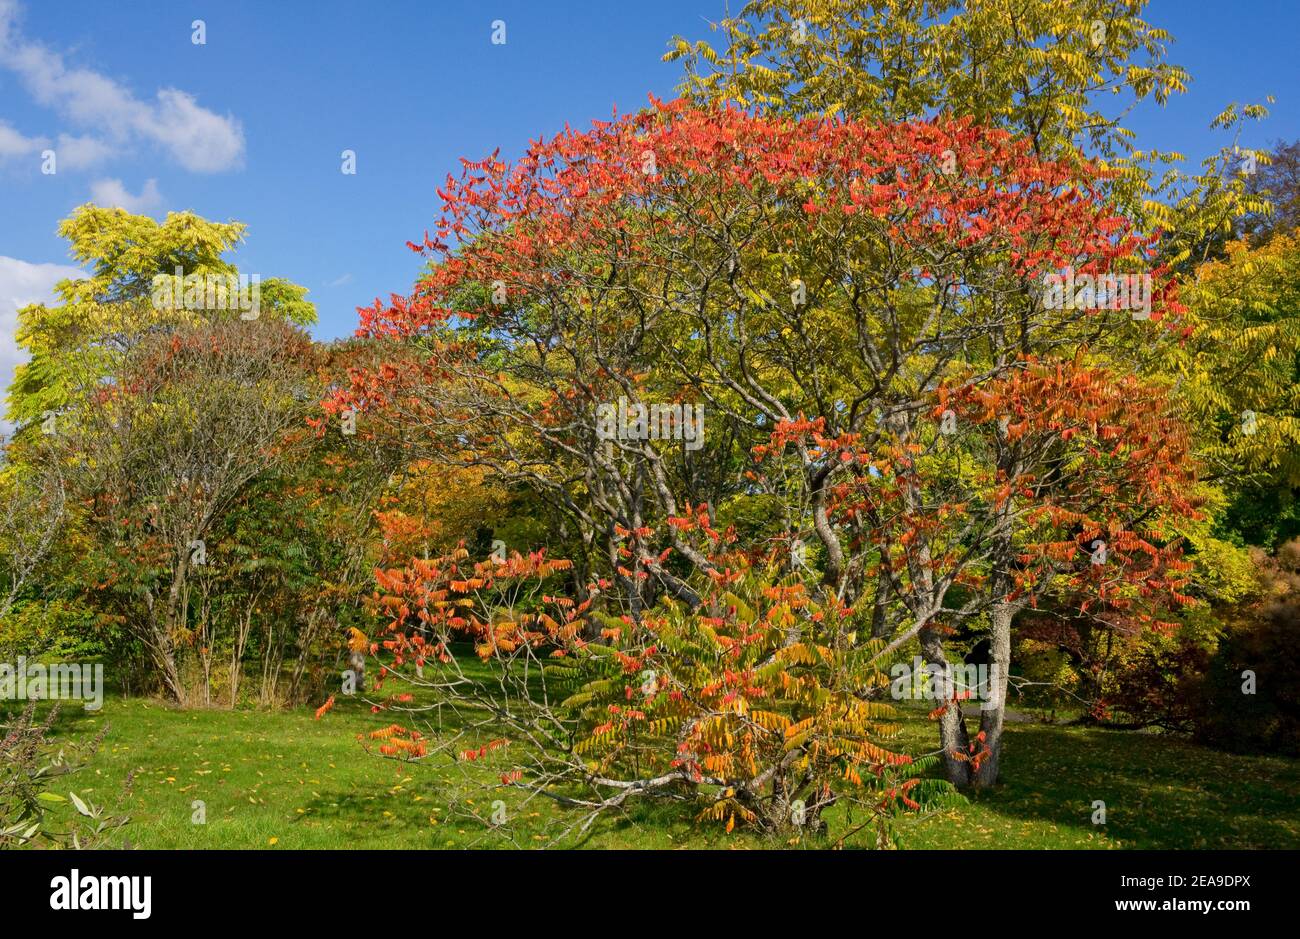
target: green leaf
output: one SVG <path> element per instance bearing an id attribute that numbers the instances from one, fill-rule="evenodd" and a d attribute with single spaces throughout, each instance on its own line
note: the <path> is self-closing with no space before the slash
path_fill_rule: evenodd
<path id="1" fill-rule="evenodd" d="M 69 795 L 74 805 L 79 813 L 84 816 L 93 817 L 93 814 L 86 804 L 74 793 L 70 791 Z"/>

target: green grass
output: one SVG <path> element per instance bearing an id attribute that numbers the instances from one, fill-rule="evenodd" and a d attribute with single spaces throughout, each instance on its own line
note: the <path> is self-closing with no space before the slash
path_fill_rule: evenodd
<path id="1" fill-rule="evenodd" d="M 1293 759 L 1235 755 L 1200 747 L 1176 736 L 1028 723 L 1009 724 L 1000 784 L 989 792 L 974 795 L 965 807 L 908 827 L 907 846 L 921 848 L 1275 849 L 1300 847 L 1300 762 Z M 905 734 L 919 746 L 933 746 L 933 729 L 911 720 Z M 1106 803 L 1106 825 L 1092 825 L 1094 800 Z"/>
<path id="2" fill-rule="evenodd" d="M 479 763 L 407 764 L 365 752 L 356 737 L 392 723 L 392 715 L 374 714 L 358 699 L 344 699 L 319 722 L 309 710 L 279 712 L 176 710 L 155 701 L 109 696 L 98 715 L 67 707 L 59 719 L 58 733 L 77 738 L 111 725 L 101 752 L 87 769 L 60 781 L 59 792 L 69 789 L 132 818 L 109 842 L 145 848 L 442 848 L 542 846 L 576 815 L 545 800 L 491 788 L 512 757 L 500 752 Z M 1002 785 L 948 811 L 900 823 L 898 832 L 908 848 L 1300 848 L 1300 760 L 1228 755 L 1172 737 L 1016 722 L 1008 726 Z M 692 821 L 679 805 L 641 805 L 597 823 L 581 845 L 595 848 L 763 847 L 769 842 Z M 935 749 L 935 730 L 919 712 L 906 715 L 901 741 L 911 753 Z M 505 802 L 509 825 L 495 830 L 469 813 L 487 818 L 496 798 Z M 1092 825 L 1093 800 L 1106 802 L 1107 825 Z M 192 823 L 194 800 L 206 803 L 206 824 Z M 123 797 L 123 782 L 134 772 L 131 794 Z M 824 844 L 805 838 L 801 848 Z"/>

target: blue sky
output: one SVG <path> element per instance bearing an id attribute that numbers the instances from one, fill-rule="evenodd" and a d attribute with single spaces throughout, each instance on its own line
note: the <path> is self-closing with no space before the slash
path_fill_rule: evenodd
<path id="1" fill-rule="evenodd" d="M 6 349 L 14 304 L 38 298 L 68 262 L 65 245 L 54 234 L 58 220 L 84 201 L 114 201 L 160 217 L 168 210 L 191 209 L 210 218 L 247 222 L 250 238 L 234 258 L 242 270 L 306 284 L 320 311 L 322 339 L 346 334 L 356 326 L 355 307 L 409 288 L 420 262 L 403 244 L 431 226 L 437 207 L 435 188 L 463 155 L 479 158 L 497 147 L 512 156 L 532 137 L 639 107 L 649 92 L 670 97 L 680 68 L 659 60 L 671 35 L 706 36 L 706 20 L 720 17 L 724 0 L 659 0 L 653 4 L 590 0 L 454 2 L 118 2 L 58 0 L 0 0 L 0 385 L 8 383 Z M 1272 118 L 1242 140 L 1248 147 L 1300 136 L 1300 101 L 1294 38 L 1300 30 L 1300 1 L 1268 0 L 1228 5 L 1218 0 L 1153 0 L 1146 17 L 1175 36 L 1172 60 L 1188 67 L 1195 80 L 1191 90 L 1163 110 L 1145 106 L 1131 119 L 1142 145 L 1183 151 L 1196 160 L 1226 140 L 1204 129 L 1223 104 L 1277 96 Z M 53 177 L 39 173 L 40 145 L 57 142 L 62 162 Z M 357 151 L 357 175 L 340 173 L 340 152 Z M 206 45 L 191 43 L 191 20 L 206 21 Z M 506 45 L 489 42 L 495 19 L 506 21 Z"/>

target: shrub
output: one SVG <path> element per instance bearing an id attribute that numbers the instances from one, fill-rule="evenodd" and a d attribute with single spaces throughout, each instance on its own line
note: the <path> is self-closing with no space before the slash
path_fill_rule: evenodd
<path id="1" fill-rule="evenodd" d="M 103 807 L 93 805 L 69 790 L 67 798 L 52 789 L 55 781 L 84 767 L 94 755 L 107 732 L 107 726 L 88 742 L 80 745 L 60 744 L 52 739 L 51 730 L 57 719 L 59 708 L 57 703 L 42 720 L 37 720 L 35 702 L 29 702 L 20 714 L 1 727 L 4 736 L 0 738 L 0 848 L 39 844 L 85 848 L 97 846 L 108 833 L 127 824 L 128 818 L 107 815 Z M 74 821 L 61 826 L 50 816 L 50 809 L 70 801 L 77 813 Z"/>
<path id="2" fill-rule="evenodd" d="M 814 599 L 802 583 L 742 554 L 723 550 L 725 538 L 714 531 L 716 571 L 699 608 L 666 599 L 637 618 L 597 612 L 591 598 L 581 603 L 544 593 L 546 581 L 569 567 L 540 554 L 472 564 L 465 551 L 379 573 L 382 604 L 392 616 L 388 638 L 371 646 L 392 653 L 392 664 L 380 669 L 380 682 L 429 689 L 436 702 L 415 708 L 408 693 L 393 694 L 378 706 L 417 711 L 448 705 L 460 712 L 490 715 L 473 724 L 474 739 L 454 757 L 467 762 L 511 750 L 500 785 L 551 798 L 582 810 L 569 831 L 584 831 L 603 813 L 644 797 L 683 803 L 696 818 L 777 835 L 826 832 L 825 811 L 836 804 L 846 832 L 868 831 L 880 847 L 892 843 L 891 818 L 947 800 L 949 784 L 921 777 L 936 759 L 913 760 L 890 745 L 900 732 L 893 707 L 868 693 L 889 683 L 876 664 L 884 643 L 869 638 L 839 601 Z M 382 734 L 384 755 L 417 761 L 437 756 L 421 731 L 397 723 Z M 450 653 L 452 641 L 469 636 L 490 670 L 485 680 Z M 709 529 L 704 517 L 679 520 L 681 527 Z M 603 585 L 592 584 L 589 593 L 598 598 Z"/>
<path id="3" fill-rule="evenodd" d="M 1300 754 L 1300 688 L 1294 679 L 1300 667 L 1300 538 L 1284 544 L 1271 559 L 1258 552 L 1257 559 L 1265 589 L 1265 598 L 1246 608 L 1228 627 L 1205 677 L 1205 703 L 1194 730 L 1197 741 L 1235 752 L 1278 752 L 1293 755 Z"/>
<path id="4" fill-rule="evenodd" d="M 1120 639 L 1102 682 L 1101 716 L 1143 727 L 1154 726 L 1181 732 L 1191 731 L 1203 705 L 1204 677 L 1214 648 L 1201 642 L 1186 629 L 1176 633 L 1150 629 L 1145 629 Z"/>

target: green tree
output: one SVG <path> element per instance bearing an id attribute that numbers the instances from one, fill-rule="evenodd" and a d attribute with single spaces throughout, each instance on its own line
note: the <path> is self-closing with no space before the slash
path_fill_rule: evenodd
<path id="1" fill-rule="evenodd" d="M 205 315 L 207 298 L 198 304 L 155 304 L 155 278 L 173 276 L 226 279 L 240 272 L 224 257 L 244 240 L 246 227 L 239 222 L 215 223 L 188 212 L 169 213 L 163 222 L 122 210 L 87 204 L 79 207 L 59 225 L 59 235 L 70 242 L 70 256 L 90 270 L 86 277 L 61 280 L 54 289 L 62 303 L 29 305 L 18 312 L 17 344 L 31 357 L 18 367 L 8 394 L 8 418 L 23 426 L 75 405 L 73 388 L 88 386 L 143 336 L 199 320 Z M 306 289 L 279 278 L 260 283 L 260 314 L 304 326 L 316 321 L 315 306 L 305 299 Z"/>
<path id="2" fill-rule="evenodd" d="M 9 449 L 3 484 L 21 501 L 53 509 L 36 515 L 45 527 L 8 525 L 0 535 L 7 589 L 0 603 L 10 607 L 24 589 L 32 593 L 35 566 L 52 548 L 74 564 L 77 579 L 51 576 L 40 585 L 41 602 L 88 594 L 139 645 L 171 695 L 185 698 L 175 650 L 189 628 L 188 589 L 192 542 L 201 541 L 250 483 L 291 453 L 285 435 L 290 425 L 300 428 L 316 392 L 309 339 L 301 328 L 316 319 L 305 289 L 284 280 L 243 276 L 225 256 L 245 237 L 243 224 L 211 222 L 191 213 L 170 213 L 162 223 L 121 210 L 83 204 L 59 225 L 73 258 L 88 269 L 87 276 L 64 280 L 55 287 L 61 303 L 31 305 L 19 311 L 18 345 L 30 354 L 9 390 L 8 415 L 21 427 Z"/>

